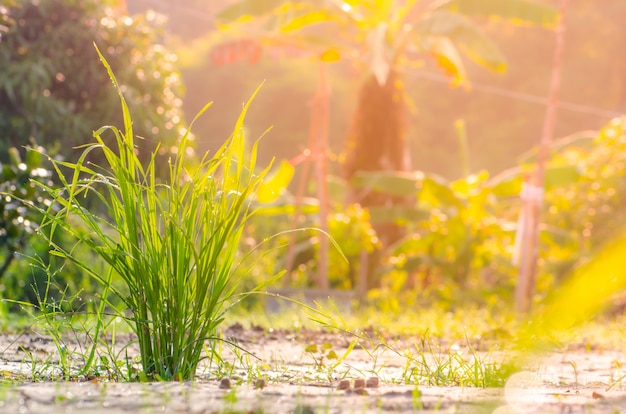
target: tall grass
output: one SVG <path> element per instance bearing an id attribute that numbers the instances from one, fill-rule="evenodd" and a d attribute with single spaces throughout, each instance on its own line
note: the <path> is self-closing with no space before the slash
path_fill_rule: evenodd
<path id="1" fill-rule="evenodd" d="M 186 164 L 186 154 L 189 143 L 188 133 L 182 137 L 176 156 L 164 165 L 157 165 L 157 147 L 147 165 L 142 165 L 135 149 L 132 121 L 127 105 L 111 68 L 98 49 L 101 59 L 119 93 L 124 118 L 124 131 L 108 125 L 94 132 L 95 142 L 82 147 L 82 153 L 76 163 L 52 161 L 62 187 L 59 191 L 39 183 L 52 197 L 60 208 L 46 210 L 42 226 L 55 254 L 76 264 L 103 286 L 103 291 L 117 294 L 128 309 L 118 311 L 130 315 L 127 319 L 138 337 L 143 372 L 147 378 L 190 380 L 194 376 L 205 346 L 205 341 L 216 337 L 216 329 L 223 321 L 237 282 L 231 275 L 237 260 L 236 253 L 244 225 L 251 213 L 250 200 L 266 171 L 255 174 L 256 146 L 244 157 L 243 121 L 250 102 L 245 105 L 230 138 L 212 156 L 206 155 L 191 169 Z M 110 266 L 112 273 L 103 275 L 73 252 L 80 246 L 90 248 Z M 56 231 L 65 231 L 77 241 L 70 250 L 54 243 L 53 236 Z M 99 215 L 84 207 L 86 195 L 97 198 L 104 207 L 106 215 Z M 102 151 L 106 159 L 105 165 L 92 165 L 85 160 L 92 151 Z M 169 174 L 164 182 L 158 182 L 156 168 L 168 168 Z M 118 289 L 112 282 L 111 274 L 123 281 L 124 289 Z M 90 231 L 84 231 L 71 224 L 76 219 Z M 204 107 L 196 118 L 208 108 L 210 104 Z"/>

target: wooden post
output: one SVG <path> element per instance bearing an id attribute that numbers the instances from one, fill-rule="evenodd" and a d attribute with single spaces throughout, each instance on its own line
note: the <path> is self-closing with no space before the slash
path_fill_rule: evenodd
<path id="1" fill-rule="evenodd" d="M 320 229 L 328 233 L 328 226 L 329 202 L 327 179 L 327 171 L 329 100 L 329 92 L 326 77 L 325 67 L 320 63 L 318 87 L 311 102 L 311 118 L 309 130 L 308 148 L 303 155 L 304 159 L 304 164 L 297 191 L 294 208 L 294 214 L 292 218 L 293 229 L 298 228 L 302 202 L 309 176 L 311 161 L 315 161 L 317 192 L 319 204 Z M 328 261 L 329 241 L 325 235 L 320 235 L 320 248 L 318 260 L 318 274 L 316 278 L 317 288 L 324 290 L 329 290 L 328 269 Z M 294 269 L 296 233 L 291 233 L 285 266 L 288 272 Z M 282 285 L 286 286 L 291 279 L 285 278 Z"/>
<path id="2" fill-rule="evenodd" d="M 327 171 L 328 149 L 329 88 L 326 77 L 326 70 L 324 64 L 319 64 L 319 92 L 318 101 L 319 109 L 317 143 L 315 151 L 317 182 L 317 189 L 319 204 L 319 209 L 320 229 L 326 233 L 329 234 L 328 220 L 330 203 L 328 191 Z M 329 240 L 327 235 L 320 235 L 320 247 L 318 261 L 318 267 L 317 284 L 320 289 L 327 290 L 330 288 L 328 275 L 329 257 Z"/>
<path id="3" fill-rule="evenodd" d="M 527 313 L 531 310 L 536 280 L 538 251 L 539 229 L 545 177 L 545 166 L 549 150 L 553 137 L 561 78 L 561 71 L 565 32 L 565 19 L 569 0 L 561 0 L 560 7 L 560 19 L 555 32 L 556 38 L 548 100 L 540 144 L 535 176 L 526 183 L 526 194 L 522 194 L 522 215 L 526 216 L 523 220 L 519 220 L 522 233 L 520 251 L 519 276 L 516 291 L 516 309 L 520 312 Z"/>

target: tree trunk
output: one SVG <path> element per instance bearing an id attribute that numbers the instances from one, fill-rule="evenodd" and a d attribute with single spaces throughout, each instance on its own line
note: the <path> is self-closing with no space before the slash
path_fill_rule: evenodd
<path id="1" fill-rule="evenodd" d="M 347 140 L 346 151 L 345 175 L 349 184 L 353 177 L 360 171 L 407 171 L 411 170 L 410 154 L 406 137 L 405 116 L 406 109 L 402 84 L 396 71 L 392 69 L 385 84 L 380 85 L 372 74 L 367 78 L 359 91 L 358 103 L 350 133 Z M 404 235 L 404 229 L 391 222 L 373 224 L 381 244 L 381 248 L 370 255 L 368 262 L 367 289 L 379 286 L 379 281 L 375 274 L 384 250 Z M 351 187 L 349 202 L 359 204 L 364 207 L 387 206 L 405 203 L 404 198 Z"/>

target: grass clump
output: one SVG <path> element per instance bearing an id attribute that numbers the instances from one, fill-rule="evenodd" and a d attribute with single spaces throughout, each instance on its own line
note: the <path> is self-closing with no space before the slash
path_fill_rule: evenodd
<path id="1" fill-rule="evenodd" d="M 52 161 L 62 186 L 59 190 L 40 184 L 59 206 L 58 210 L 44 210 L 43 233 L 51 244 L 53 253 L 77 265 L 102 285 L 104 298 L 111 294 L 117 295 L 124 305 L 117 312 L 128 320 L 138 339 L 143 375 L 149 379 L 192 379 L 204 352 L 207 339 L 216 339 L 216 329 L 224 320 L 236 283 L 232 276 L 237 260 L 236 254 L 244 224 L 251 214 L 250 201 L 266 170 L 255 175 L 256 143 L 249 155 L 244 156 L 243 120 L 250 101 L 245 105 L 235 127 L 235 131 L 222 147 L 211 156 L 205 155 L 198 165 L 188 168 L 185 155 L 189 144 L 188 132 L 182 137 L 176 157 L 167 163 L 169 174 L 163 183 L 156 178 L 158 147 L 147 164 L 142 166 L 135 147 L 131 116 L 110 66 L 98 50 L 102 61 L 119 93 L 124 118 L 124 131 L 111 126 L 103 127 L 94 133 L 96 142 L 82 147 L 83 151 L 77 163 Z M 74 253 L 86 246 L 107 263 L 110 270 L 104 274 L 94 269 L 91 263 Z M 76 244 L 68 249 L 54 243 L 54 232 L 64 231 L 76 240 Z M 97 198 L 107 214 L 99 215 L 87 209 L 84 205 L 86 195 Z M 106 160 L 105 165 L 92 165 L 86 161 L 91 151 L 102 151 Z M 82 230 L 73 225 L 76 220 L 88 229 Z M 115 278 L 123 282 L 121 287 L 113 283 Z M 109 144 L 109 138 L 114 139 L 115 146 Z"/>

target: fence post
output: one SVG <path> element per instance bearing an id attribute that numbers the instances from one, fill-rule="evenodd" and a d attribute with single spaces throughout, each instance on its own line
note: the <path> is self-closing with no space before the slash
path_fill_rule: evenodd
<path id="1" fill-rule="evenodd" d="M 545 178 L 545 166 L 549 149 L 554 133 L 554 126 L 558 104 L 558 94 L 560 89 L 562 61 L 565 33 L 565 19 L 569 0 L 560 0 L 560 18 L 555 33 L 555 45 L 549 93 L 534 179 L 528 182 L 529 194 L 525 194 L 526 200 L 522 199 L 522 215 L 526 216 L 518 231 L 522 231 L 518 282 L 516 290 L 516 308 L 519 312 L 526 313 L 530 312 L 535 288 L 537 268 L 539 230 Z"/>

